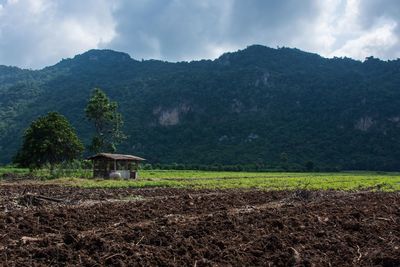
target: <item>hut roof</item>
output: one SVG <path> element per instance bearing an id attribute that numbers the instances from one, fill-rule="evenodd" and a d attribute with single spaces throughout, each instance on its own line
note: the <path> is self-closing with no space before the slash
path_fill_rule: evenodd
<path id="1" fill-rule="evenodd" d="M 130 155 L 119 154 L 105 153 L 100 153 L 93 156 L 87 158 L 88 160 L 92 160 L 100 158 L 104 158 L 114 160 L 119 160 L 136 161 L 144 161 L 145 159 L 136 156 Z"/>

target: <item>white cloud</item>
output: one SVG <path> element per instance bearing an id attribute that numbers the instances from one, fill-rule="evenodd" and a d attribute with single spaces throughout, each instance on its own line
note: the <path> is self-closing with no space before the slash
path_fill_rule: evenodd
<path id="1" fill-rule="evenodd" d="M 397 23 L 393 21 L 388 21 L 376 26 L 375 28 L 370 30 L 366 32 L 361 33 L 357 38 L 346 41 L 344 45 L 335 51 L 331 52 L 330 56 L 342 56 L 353 57 L 359 59 L 363 59 L 371 55 L 385 59 L 389 58 L 385 51 L 391 50 L 394 46 L 399 47 L 399 40 L 395 33 L 395 30 L 397 26 Z"/>
<path id="2" fill-rule="evenodd" d="M 337 56 L 346 56 L 362 60 L 370 55 L 384 59 L 394 58 L 398 57 L 400 51 L 398 39 L 398 22 L 399 18 L 389 13 L 381 12 L 379 16 L 376 16 L 373 11 L 367 12 L 363 5 L 369 2 L 377 2 L 373 0 L 327 0 L 319 2 L 319 13 L 318 18 L 314 26 L 305 30 L 305 35 L 309 36 L 308 40 L 299 34 L 295 45 L 304 49 L 319 53 L 324 56 L 330 57 Z"/>
<path id="3" fill-rule="evenodd" d="M 111 41 L 115 35 L 115 24 L 112 15 L 112 9 L 110 4 L 106 0 L 100 1 L 86 1 L 83 5 L 76 1 L 65 2 L 61 1 L 25 0 L 26 1 L 9 0 L 2 8 L 2 15 L 0 23 L 0 64 L 11 65 L 34 68 L 41 67 L 58 62 L 62 57 L 70 57 L 80 52 L 93 48 L 99 47 L 102 43 Z"/>

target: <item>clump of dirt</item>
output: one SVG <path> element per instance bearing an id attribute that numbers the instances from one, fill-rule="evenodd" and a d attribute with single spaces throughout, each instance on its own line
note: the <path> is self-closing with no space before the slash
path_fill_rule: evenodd
<path id="1" fill-rule="evenodd" d="M 400 266 L 400 193 L 350 193 L 327 191 L 270 192 L 253 190 L 214 190 L 148 189 L 84 189 L 56 186 L 9 184 L 0 188 L 0 264 L 15 266 L 38 265 L 75 265 L 86 266 L 101 265 L 124 266 L 180 266 L 184 265 L 201 266 L 231 265 L 243 266 Z"/>

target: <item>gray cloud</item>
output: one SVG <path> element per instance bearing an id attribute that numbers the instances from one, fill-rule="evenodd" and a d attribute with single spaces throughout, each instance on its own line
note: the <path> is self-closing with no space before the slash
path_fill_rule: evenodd
<path id="1" fill-rule="evenodd" d="M 361 59 L 371 55 L 385 59 L 400 57 L 400 2 L 396 0 L 290 0 L 283 1 L 263 0 L 161 0 L 88 0 L 84 1 L 74 0 L 0 0 L 0 64 L 36 68 L 55 63 L 62 58 L 69 57 L 92 48 L 108 48 L 129 53 L 135 59 L 152 58 L 173 61 L 214 58 L 227 51 L 234 51 L 255 43 L 270 46 L 287 46 L 294 47 L 328 56 L 346 56 Z"/>
<path id="2" fill-rule="evenodd" d="M 152 0 L 148 1 L 124 1 L 115 12 L 114 16 L 118 18 L 116 30 L 119 34 L 108 46 L 125 51 L 129 51 L 133 57 L 156 58 L 174 60 L 180 60 L 201 57 L 209 53 L 208 51 L 214 42 L 220 42 L 225 20 L 230 18 L 225 17 L 223 12 L 229 12 L 230 1 L 214 1 L 210 0 L 202 1 L 165 1 Z"/>
<path id="3" fill-rule="evenodd" d="M 312 22 L 312 15 L 317 12 L 315 4 L 311 1 L 298 1 L 292 0 L 281 3 L 276 1 L 254 0 L 250 1 L 232 0 L 224 0 L 216 1 L 212 0 L 194 1 L 175 0 L 165 1 L 153 1 L 137 2 L 123 1 L 114 14 L 118 18 L 116 30 L 120 35 L 108 45 L 124 51 L 130 51 L 133 57 L 142 56 L 146 58 L 153 57 L 172 61 L 215 57 L 226 50 L 242 48 L 253 43 L 258 43 L 278 45 L 283 45 L 288 43 L 299 28 Z"/>
<path id="4" fill-rule="evenodd" d="M 385 18 L 391 19 L 399 22 L 400 14 L 400 4 L 398 0 L 382 0 L 378 1 L 374 0 L 364 0 L 360 6 L 360 20 L 362 24 L 365 28 L 369 28 L 373 27 L 376 22 L 380 19 Z M 399 25 L 396 27 L 399 28 Z"/>
<path id="5" fill-rule="evenodd" d="M 232 23 L 230 26 L 231 38 L 235 39 L 239 36 L 246 37 L 245 41 L 259 39 L 266 41 L 273 41 L 277 39 L 288 41 L 295 35 L 297 30 L 314 23 L 316 15 L 318 12 L 316 3 L 313 1 L 297 1 L 293 0 L 283 1 L 265 1 L 261 0 L 255 1 L 244 1 L 234 0 L 233 10 L 231 18 Z"/>

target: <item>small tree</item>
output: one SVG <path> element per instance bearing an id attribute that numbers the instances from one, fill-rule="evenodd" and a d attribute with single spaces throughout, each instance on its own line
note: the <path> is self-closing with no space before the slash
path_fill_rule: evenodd
<path id="1" fill-rule="evenodd" d="M 126 137 L 122 131 L 123 120 L 121 114 L 117 112 L 118 106 L 116 102 L 112 102 L 101 89 L 95 88 L 93 91 L 85 110 L 86 116 L 89 121 L 93 122 L 96 133 L 92 140 L 89 150 L 95 153 L 102 152 L 116 152 L 116 146 L 122 142 Z"/>
<path id="2" fill-rule="evenodd" d="M 80 156 L 84 149 L 83 145 L 77 136 L 75 131 L 65 117 L 55 112 L 51 112 L 44 116 L 39 118 L 31 123 L 25 132 L 23 139 L 23 145 L 15 157 L 14 162 L 24 167 L 35 168 L 43 167 L 43 165 L 50 164 L 52 170 L 55 164 L 72 160 Z"/>

